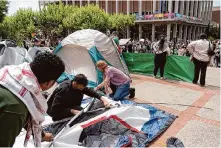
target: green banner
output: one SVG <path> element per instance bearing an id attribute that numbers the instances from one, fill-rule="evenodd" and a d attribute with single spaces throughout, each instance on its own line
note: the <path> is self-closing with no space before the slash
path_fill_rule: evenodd
<path id="1" fill-rule="evenodd" d="M 190 62 L 189 57 L 188 57 L 172 55 L 167 57 L 167 62 L 165 68 L 165 72 L 164 77 L 170 79 L 180 80 L 190 82 L 192 82 L 194 75 L 194 66 L 192 62 Z M 133 73 L 137 73 L 147 75 L 153 75 L 154 63 L 154 54 L 142 53 L 123 53 L 124 58 L 130 72 Z M 159 70 L 158 73 L 159 75 Z"/>

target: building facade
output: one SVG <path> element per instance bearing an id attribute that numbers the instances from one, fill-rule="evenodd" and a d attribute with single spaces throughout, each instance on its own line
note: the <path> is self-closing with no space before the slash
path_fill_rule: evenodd
<path id="1" fill-rule="evenodd" d="M 147 38 L 151 40 L 155 40 L 157 38 L 162 34 L 166 36 L 168 40 L 184 40 L 182 41 L 191 40 L 195 40 L 199 35 L 201 33 L 205 31 L 208 24 L 212 20 L 212 15 L 213 1 L 204 0 L 200 1 L 190 1 L 158 0 L 151 1 L 139 0 L 134 1 L 128 0 L 96 0 L 65 0 L 64 3 L 67 4 L 76 5 L 80 7 L 90 4 L 97 4 L 108 13 L 112 14 L 114 13 L 135 14 L 136 16 L 135 27 L 128 27 L 126 33 L 127 38 Z M 52 1 L 41 1 L 39 5 L 44 5 L 51 2 L 56 2 L 51 0 Z"/>
<path id="2" fill-rule="evenodd" d="M 213 7 L 212 12 L 212 21 L 217 23 L 220 24 L 220 8 L 221 10 L 220 6 L 216 7 Z"/>

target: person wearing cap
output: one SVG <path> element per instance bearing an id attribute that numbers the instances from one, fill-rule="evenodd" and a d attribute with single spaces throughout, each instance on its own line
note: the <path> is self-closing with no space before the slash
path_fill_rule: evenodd
<path id="1" fill-rule="evenodd" d="M 207 67 L 210 61 L 210 56 L 208 54 L 209 46 L 212 50 L 212 44 L 208 41 L 206 40 L 207 36 L 205 33 L 201 33 L 203 34 L 200 34 L 200 38 L 199 40 L 193 41 L 187 46 L 187 51 L 188 49 L 192 56 L 192 60 L 193 62 L 195 67 L 194 71 L 194 75 L 193 84 L 197 84 L 199 78 L 199 74 L 201 73 L 200 78 L 200 84 L 201 86 L 205 86 L 205 82 Z"/>
<path id="2" fill-rule="evenodd" d="M 103 82 L 96 87 L 95 90 L 98 90 L 104 87 L 107 87 L 109 83 L 112 91 L 112 94 L 110 94 L 110 97 L 114 99 L 113 100 L 117 101 L 121 100 L 130 94 L 129 98 L 133 98 L 135 95 L 135 90 L 134 88 L 130 88 L 131 79 L 124 73 L 120 70 L 114 67 L 110 66 L 104 61 L 101 60 L 96 63 L 96 67 L 104 74 L 104 78 Z"/>

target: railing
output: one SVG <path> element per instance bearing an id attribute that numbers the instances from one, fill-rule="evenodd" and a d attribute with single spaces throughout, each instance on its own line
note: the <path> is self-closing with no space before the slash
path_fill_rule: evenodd
<path id="1" fill-rule="evenodd" d="M 177 13 L 166 13 L 162 14 L 164 13 L 156 14 L 144 15 L 140 15 L 136 13 L 135 16 L 136 14 L 136 20 L 157 20 L 170 19 L 188 21 L 192 21 L 201 22 L 204 21 L 200 18 L 188 16 Z"/>

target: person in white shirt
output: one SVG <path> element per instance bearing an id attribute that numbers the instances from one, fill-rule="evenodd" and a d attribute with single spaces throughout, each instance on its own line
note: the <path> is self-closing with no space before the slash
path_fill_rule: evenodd
<path id="1" fill-rule="evenodd" d="M 170 49 L 168 44 L 165 40 L 165 37 L 163 36 L 161 36 L 159 41 L 154 44 L 153 47 L 155 55 L 154 60 L 154 66 L 155 64 L 154 72 L 154 76 L 155 78 L 158 72 L 159 67 L 160 69 L 160 75 L 161 79 L 163 79 L 164 73 L 164 69 L 166 62 L 166 58 L 169 53 L 170 55 Z"/>
<path id="2" fill-rule="evenodd" d="M 209 45 L 212 50 L 212 44 L 208 41 L 206 40 L 207 36 L 205 33 L 201 33 L 203 34 L 200 34 L 200 39 L 195 41 L 193 41 L 187 46 L 187 50 L 191 53 L 193 62 L 195 66 L 194 77 L 193 81 L 191 81 L 195 84 L 197 84 L 199 78 L 199 74 L 201 71 L 200 80 L 200 84 L 201 86 L 205 86 L 205 82 L 207 67 L 209 63 L 210 59 L 210 56 L 208 55 Z"/>

